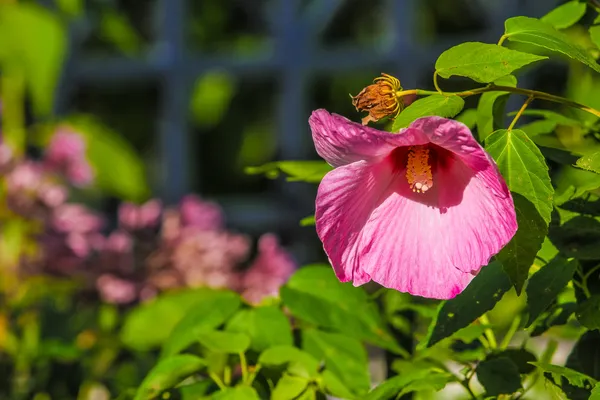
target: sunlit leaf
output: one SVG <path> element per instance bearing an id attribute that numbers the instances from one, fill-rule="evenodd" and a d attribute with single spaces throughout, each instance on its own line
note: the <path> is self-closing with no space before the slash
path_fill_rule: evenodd
<path id="1" fill-rule="evenodd" d="M 67 30 L 65 26 L 57 16 L 45 8 L 31 3 L 16 2 L 12 4 L 3 4 L 0 8 L 0 59 L 3 63 L 3 74 L 10 74 L 11 69 L 15 68 L 23 73 L 31 96 L 36 114 L 47 115 L 51 113 L 59 76 L 66 51 Z"/>
<path id="2" fill-rule="evenodd" d="M 298 398 L 307 387 L 309 383 L 308 379 L 304 377 L 300 377 L 287 374 L 284 373 L 282 377 L 278 381 L 276 385 L 271 394 L 270 400 L 293 400 Z"/>
<path id="3" fill-rule="evenodd" d="M 295 364 L 296 368 L 301 367 L 306 372 L 308 376 L 316 376 L 319 365 L 319 361 L 310 354 L 293 346 L 280 345 L 278 346 L 274 346 L 262 352 L 258 359 L 258 363 L 263 366 L 272 367 L 287 366 L 285 365 Z"/>
<path id="4" fill-rule="evenodd" d="M 349 283 L 340 283 L 330 266 L 312 266 L 299 269 L 281 290 L 281 296 L 284 303 L 291 313 L 296 317 L 321 327 L 332 329 L 399 353 L 405 352 L 398 345 L 387 329 L 375 304 L 362 288 L 358 288 Z"/>
<path id="5" fill-rule="evenodd" d="M 575 165 L 582 169 L 600 174 L 600 152 L 595 152 L 595 153 L 588 155 L 582 157 L 577 160 Z"/>
<path id="6" fill-rule="evenodd" d="M 197 78 L 194 88 L 190 106 L 194 121 L 200 126 L 209 127 L 216 125 L 222 120 L 227 110 L 235 92 L 235 84 L 234 77 L 229 74 L 222 72 L 208 72 Z"/>
<path id="7" fill-rule="evenodd" d="M 477 42 L 466 42 L 453 47 L 447 50 L 440 55 L 435 65 L 436 71 L 438 75 L 444 78 L 448 78 L 454 75 L 459 76 L 467 77 L 482 83 L 489 83 L 509 74 L 528 64 L 548 58 L 508 49 L 504 47 L 493 44 L 489 44 Z"/>
<path id="8" fill-rule="evenodd" d="M 205 360 L 192 355 L 184 354 L 169 357 L 162 360 L 150 371 L 138 389 L 134 400 L 146 400 L 154 399 L 163 391 L 173 387 L 189 376 L 206 366 Z"/>
<path id="9" fill-rule="evenodd" d="M 125 318 L 120 334 L 120 339 L 126 346 L 139 351 L 147 351 L 162 344 L 167 338 L 177 323 L 198 303 L 204 302 L 208 298 L 212 297 L 213 291 L 208 289 L 192 289 L 164 294 L 153 300 L 143 304 L 133 309 Z"/>
<path id="10" fill-rule="evenodd" d="M 316 222 L 315 220 L 315 216 L 313 215 L 303 218 L 300 222 L 300 226 L 304 227 L 309 226 L 314 226 Z"/>
<path id="11" fill-rule="evenodd" d="M 490 134 L 496 130 L 505 128 L 505 109 L 510 93 L 496 91 L 494 92 L 488 92 L 484 93 L 480 96 L 477 108 L 477 118 L 476 123 L 479 140 L 482 141 L 487 138 Z M 513 75 L 508 75 L 493 82 L 498 85 L 505 86 L 516 87 L 517 81 Z"/>
<path id="12" fill-rule="evenodd" d="M 544 158 L 537 146 L 531 141 L 523 131 L 516 129 L 510 131 L 502 129 L 495 132 L 486 139 L 485 144 L 486 149 L 495 160 L 510 190 L 523 196 L 533 204 L 545 222 L 549 223 L 553 205 L 552 201 L 553 189 Z"/>
<path id="13" fill-rule="evenodd" d="M 317 358 L 325 362 L 325 368 L 329 370 L 337 376 L 345 386 L 355 393 L 360 394 L 366 393 L 369 389 L 370 385 L 370 381 L 368 369 L 368 359 L 366 351 L 363 345 L 357 340 L 342 334 L 324 332 L 314 329 L 305 329 L 302 334 L 302 343 L 303 349 Z"/>
<path id="14" fill-rule="evenodd" d="M 530 267 L 546 236 L 553 206 L 552 199 L 554 190 L 548 173 L 548 169 L 543 156 L 538 148 L 522 130 L 498 130 L 488 137 L 485 142 L 486 149 L 495 160 L 509 188 L 513 194 L 517 216 L 518 229 L 516 234 L 508 245 L 497 255 L 497 259 L 502 262 L 516 289 L 519 294 L 527 275 Z"/>
<path id="15" fill-rule="evenodd" d="M 213 394 L 210 398 L 212 400 L 261 400 L 258 394 L 254 388 L 247 386 L 238 386 L 236 387 L 229 387 L 217 393 Z"/>
<path id="16" fill-rule="evenodd" d="M 582 373 L 566 367 L 556 365 L 540 362 L 529 362 L 533 365 L 539 368 L 544 372 L 550 373 L 555 381 L 560 382 L 561 378 L 565 378 L 569 383 L 575 386 L 583 388 L 588 387 L 597 383 L 595 379 Z"/>
<path id="17" fill-rule="evenodd" d="M 424 98 L 417 100 L 404 109 L 394 121 L 392 128 L 392 132 L 396 132 L 403 128 L 407 127 L 413 121 L 421 117 L 434 115 L 444 117 L 453 117 L 459 113 L 464 107 L 464 100 L 460 97 L 453 95 L 447 96 L 438 94 L 434 94 Z"/>
<path id="18" fill-rule="evenodd" d="M 333 169 L 331 166 L 324 161 L 280 161 L 270 163 L 260 166 L 246 168 L 245 172 L 252 175 L 263 174 L 272 179 L 277 178 L 280 172 L 282 172 L 288 176 L 287 181 L 302 181 L 312 183 L 319 183 L 327 173 Z"/>
<path id="19" fill-rule="evenodd" d="M 211 331 L 225 322 L 239 307 L 241 303 L 240 297 L 237 293 L 226 291 L 215 290 L 212 295 L 206 297 L 202 302 L 198 303 L 192 308 L 188 312 L 173 329 L 162 349 L 161 357 L 173 355 L 183 350 L 196 341 L 201 333 Z"/>
<path id="20" fill-rule="evenodd" d="M 466 125 L 471 130 L 475 128 L 477 119 L 477 110 L 472 108 L 470 109 L 465 110 L 455 117 L 455 120 L 460 122 Z"/>
<path id="21" fill-rule="evenodd" d="M 427 370 L 421 370 L 417 369 L 407 373 L 398 375 L 386 380 L 373 389 L 365 398 L 365 400 L 385 400 L 396 397 L 400 393 L 408 393 L 413 391 L 417 391 L 425 389 L 438 391 L 445 387 L 447 383 L 453 381 L 454 377 L 450 374 L 441 371 Z"/>
<path id="22" fill-rule="evenodd" d="M 508 40 L 528 44 L 545 50 L 549 50 L 561 54 L 578 61 L 588 66 L 598 72 L 600 72 L 600 67 L 589 53 L 584 49 L 573 43 L 569 37 L 558 31 L 551 25 L 538 19 L 520 16 L 506 20 L 504 37 Z"/>
<path id="23" fill-rule="evenodd" d="M 558 29 L 565 29 L 575 24 L 582 18 L 586 11 L 586 3 L 575 0 L 563 4 L 551 11 L 541 18 L 542 21 L 546 22 Z"/>
<path id="24" fill-rule="evenodd" d="M 262 351 L 270 347 L 278 345 L 293 345 L 292 329 L 288 318 L 277 306 L 263 306 L 256 308 L 241 310 L 228 321 L 227 326 L 227 331 L 246 333 L 251 339 L 251 349 L 258 351 Z"/>
<path id="25" fill-rule="evenodd" d="M 230 354 L 237 354 L 245 352 L 250 347 L 250 337 L 243 333 L 222 331 L 218 331 L 210 331 L 198 332 L 197 338 L 200 343 L 211 351 L 216 352 Z"/>

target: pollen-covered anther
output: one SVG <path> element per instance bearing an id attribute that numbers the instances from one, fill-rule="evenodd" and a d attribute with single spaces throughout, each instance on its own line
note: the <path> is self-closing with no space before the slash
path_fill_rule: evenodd
<path id="1" fill-rule="evenodd" d="M 408 153 L 406 169 L 406 177 L 410 187 L 413 192 L 424 193 L 433 187 L 433 178 L 431 166 L 429 161 L 430 159 L 429 149 L 424 146 L 410 146 Z"/>

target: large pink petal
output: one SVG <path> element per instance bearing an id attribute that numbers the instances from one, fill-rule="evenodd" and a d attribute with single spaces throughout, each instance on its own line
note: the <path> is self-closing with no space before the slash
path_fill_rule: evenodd
<path id="1" fill-rule="evenodd" d="M 464 163 L 468 165 L 473 169 L 477 171 L 486 169 L 489 164 L 487 153 L 476 140 L 467 126 L 460 122 L 453 120 L 435 116 L 426 117 L 420 118 L 411 123 L 410 128 L 421 130 L 429 140 L 430 142 L 454 153 L 462 159 Z"/>
<path id="2" fill-rule="evenodd" d="M 512 201 L 509 195 L 498 196 L 497 192 L 488 188 L 486 181 L 488 174 L 497 172 L 489 168 L 477 175 L 457 158 L 448 161 L 445 169 L 438 171 L 434 177 L 434 187 L 425 193 L 412 193 L 402 170 L 391 156 L 375 164 L 361 162 L 338 168 L 327 175 L 322 182 L 317 197 L 317 232 L 340 280 L 360 285 L 371 279 L 385 286 L 420 296 L 443 299 L 452 298 L 466 287 L 476 272 L 513 236 L 516 229 Z"/>
<path id="3" fill-rule="evenodd" d="M 385 156 L 397 147 L 425 144 L 429 139 L 419 130 L 409 128 L 395 134 L 367 127 L 351 121 L 346 118 L 336 114 L 331 114 L 322 108 L 313 112 L 309 120 L 317 153 L 331 165 L 335 167 L 362 160 L 373 161 Z"/>

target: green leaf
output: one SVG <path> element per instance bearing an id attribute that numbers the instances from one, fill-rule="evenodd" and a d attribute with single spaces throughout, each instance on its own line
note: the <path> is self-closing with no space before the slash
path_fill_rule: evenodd
<path id="1" fill-rule="evenodd" d="M 586 3 L 574 0 L 563 4 L 560 6 L 552 10 L 540 19 L 558 29 L 565 29 L 575 24 L 582 18 L 586 11 Z"/>
<path id="2" fill-rule="evenodd" d="M 303 218 L 300 222 L 300 226 L 304 227 L 309 226 L 314 226 L 316 221 L 315 220 L 315 216 L 313 215 Z"/>
<path id="3" fill-rule="evenodd" d="M 446 384 L 454 380 L 452 375 L 441 371 L 425 370 L 415 370 L 410 372 L 395 376 L 383 382 L 371 391 L 365 398 L 365 400 L 387 400 L 391 398 L 395 398 L 397 395 L 426 389 L 439 391 L 446 386 Z"/>
<path id="4" fill-rule="evenodd" d="M 152 369 L 144 379 L 136 393 L 135 400 L 155 399 L 162 391 L 172 388 L 189 376 L 206 366 L 205 361 L 198 357 L 187 354 L 170 356 L 162 360 L 156 365 Z"/>
<path id="5" fill-rule="evenodd" d="M 199 332 L 197 336 L 198 341 L 204 346 L 213 352 L 231 354 L 236 354 L 243 353 L 250 347 L 250 337 L 243 333 L 220 331 L 207 331 L 205 332 Z"/>
<path id="6" fill-rule="evenodd" d="M 520 295 L 523 285 L 528 276 L 529 270 L 534 261 L 537 254 L 540 250 L 545 237 L 548 231 L 548 225 L 541 217 L 531 202 L 517 193 L 513 193 L 513 199 L 515 206 L 517 219 L 518 229 L 515 235 L 511 240 L 496 256 L 496 260 L 501 262 L 505 271 L 508 275 L 518 294 Z"/>
<path id="7" fill-rule="evenodd" d="M 527 304 L 529 311 L 529 318 L 527 326 L 531 325 L 538 317 L 542 312 L 546 310 L 572 278 L 577 266 L 577 260 L 567 260 L 560 257 L 556 257 L 530 277 L 526 290 L 527 296 Z"/>
<path id="8" fill-rule="evenodd" d="M 321 375 L 322 380 L 324 388 L 331 394 L 337 398 L 348 399 L 355 399 L 356 397 L 340 380 L 334 373 L 326 369 Z"/>
<path id="9" fill-rule="evenodd" d="M 297 398 L 307 387 L 310 381 L 304 377 L 300 377 L 287 374 L 284 373 L 277 383 L 271 394 L 270 400 L 293 400 Z"/>
<path id="10" fill-rule="evenodd" d="M 600 152 L 596 152 L 582 157 L 577 160 L 575 165 L 580 168 L 588 171 L 593 172 L 600 174 Z"/>
<path id="11" fill-rule="evenodd" d="M 83 0 L 56 0 L 56 3 L 60 11 L 64 13 L 70 17 L 75 17 L 80 16 L 84 8 L 83 5 Z"/>
<path id="12" fill-rule="evenodd" d="M 482 141 L 488 137 L 494 131 L 505 127 L 505 109 L 510 93 L 502 92 L 486 92 L 480 96 L 477 109 L 477 128 L 479 140 Z M 498 85 L 505 86 L 516 87 L 517 81 L 514 76 L 509 75 L 499 79 L 494 83 Z"/>
<path id="13" fill-rule="evenodd" d="M 544 134 L 548 134 L 554 132 L 557 126 L 557 122 L 550 120 L 538 120 L 530 123 L 519 126 L 519 130 L 520 129 L 526 133 L 528 137 L 532 138 L 538 135 Z"/>
<path id="14" fill-rule="evenodd" d="M 594 295 L 587 299 L 578 305 L 576 313 L 577 318 L 582 325 L 591 330 L 600 329 L 600 295 Z"/>
<path id="15" fill-rule="evenodd" d="M 134 201 L 141 201 L 146 199 L 149 194 L 144 163 L 139 157 L 133 147 L 122 136 L 108 128 L 95 119 L 88 116 L 78 116 L 69 120 L 68 124 L 85 138 L 87 150 L 87 157 L 95 173 L 95 185 L 102 190 L 125 200 Z"/>
<path id="16" fill-rule="evenodd" d="M 104 8 L 101 13 L 99 31 L 99 35 L 102 39 L 116 47 L 119 51 L 129 56 L 134 56 L 139 55 L 142 47 L 143 39 L 130 22 L 127 16 L 122 12 L 112 8 Z"/>
<path id="17" fill-rule="evenodd" d="M 567 366 L 589 376 L 597 381 L 600 380 L 600 346 L 597 345 L 600 343 L 600 330 L 589 330 L 582 335 L 576 343 L 567 360 Z"/>
<path id="18" fill-rule="evenodd" d="M 259 355 L 258 364 L 269 367 L 278 367 L 288 365 L 294 365 L 296 370 L 300 367 L 306 372 L 308 376 L 316 376 L 319 365 L 319 361 L 315 359 L 312 355 L 293 346 L 282 345 L 272 347 L 266 350 Z"/>
<path id="19" fill-rule="evenodd" d="M 578 61 L 588 66 L 598 72 L 600 72 L 600 67 L 593 58 L 586 50 L 571 42 L 568 36 L 558 31 L 551 25 L 538 19 L 520 16 L 508 19 L 505 23 L 505 33 L 503 37 L 511 41 L 529 44 L 544 50 L 549 50 L 561 54 Z"/>
<path id="20" fill-rule="evenodd" d="M 556 122 L 558 125 L 573 126 L 581 127 L 583 125 L 581 121 L 571 118 L 559 113 L 552 111 L 548 110 L 536 109 L 528 109 L 523 111 L 522 115 L 531 116 L 535 116 L 542 117 L 548 120 Z M 516 111 L 508 114 L 510 116 L 514 116 L 517 112 Z"/>
<path id="21" fill-rule="evenodd" d="M 537 146 L 520 130 L 498 130 L 489 136 L 485 142 L 486 149 L 495 160 L 513 195 L 517 215 L 518 229 L 516 234 L 508 245 L 506 245 L 496 257 L 502 262 L 515 288 L 519 294 L 527 277 L 529 269 L 546 236 L 553 206 L 552 199 L 554 190 L 552 186 L 544 158 Z"/>
<path id="22" fill-rule="evenodd" d="M 388 330 L 380 315 L 376 305 L 362 288 L 358 288 L 349 283 L 340 283 L 330 266 L 308 266 L 300 269 L 293 275 L 285 286 L 281 288 L 281 295 L 283 302 L 294 316 L 321 327 L 326 327 L 369 342 L 400 354 L 405 351 L 398 345 Z"/>
<path id="23" fill-rule="evenodd" d="M 570 317 L 574 314 L 577 305 L 573 302 L 567 302 L 569 303 L 558 304 L 552 307 L 548 312 L 544 313 L 544 317 L 534 322 L 536 328 L 531 332 L 531 336 L 538 336 L 542 334 L 552 327 L 559 325 L 565 325 Z"/>
<path id="24" fill-rule="evenodd" d="M 178 391 L 180 395 L 180 400 L 193 400 L 206 399 L 202 396 L 207 396 L 207 395 L 214 383 L 211 379 L 203 379 L 190 384 L 178 386 Z"/>
<path id="25" fill-rule="evenodd" d="M 486 139 L 485 144 L 486 149 L 495 160 L 511 192 L 520 194 L 532 203 L 546 223 L 550 222 L 553 205 L 552 203 L 553 189 L 544 158 L 537 146 L 531 141 L 523 131 L 517 129 L 510 131 L 502 129 L 495 132 Z"/>
<path id="26" fill-rule="evenodd" d="M 211 127 L 217 125 L 223 118 L 235 93 L 235 84 L 234 77 L 227 73 L 219 71 L 212 71 L 204 74 L 197 79 L 194 88 L 190 106 L 194 122 L 199 126 L 206 127 Z"/>
<path id="27" fill-rule="evenodd" d="M 331 166 L 324 161 L 280 161 L 265 164 L 261 166 L 252 167 L 248 167 L 244 170 L 249 175 L 264 174 L 269 178 L 273 179 L 279 176 L 280 171 L 288 176 L 287 181 L 300 181 L 312 183 L 319 183 L 327 173 L 333 169 Z"/>
<path id="28" fill-rule="evenodd" d="M 440 55 L 435 65 L 436 71 L 438 75 L 444 78 L 449 78 L 453 75 L 467 77 L 481 83 L 490 83 L 513 72 L 526 65 L 540 60 L 547 59 L 547 57 L 539 56 L 508 49 L 504 47 L 493 44 L 489 44 L 477 42 L 466 42 L 453 47 L 447 50 Z"/>
<path id="29" fill-rule="evenodd" d="M 593 21 L 594 25 L 589 28 L 589 31 L 590 37 L 593 43 L 600 49 L 600 16 L 597 16 L 595 20 Z"/>
<path id="30" fill-rule="evenodd" d="M 400 114 L 394 121 L 392 128 L 392 132 L 396 132 L 406 127 L 415 120 L 421 117 L 434 115 L 448 118 L 456 115 L 464 108 L 464 100 L 460 97 L 453 95 L 447 96 L 445 95 L 435 94 L 415 101 L 403 110 Z"/>
<path id="31" fill-rule="evenodd" d="M 276 306 L 263 306 L 257 308 L 241 310 L 228 321 L 227 326 L 227 331 L 246 333 L 251 339 L 251 348 L 259 352 L 276 345 L 292 345 L 293 341 L 291 324 L 285 314 Z"/>
<path id="32" fill-rule="evenodd" d="M 239 307 L 241 303 L 239 295 L 233 292 L 227 291 L 220 291 L 214 290 L 212 294 L 189 310 L 185 316 L 173 329 L 169 337 L 162 348 L 161 357 L 169 356 L 177 353 L 183 350 L 190 345 L 196 342 L 201 333 L 211 331 L 225 322 Z"/>
<path id="33" fill-rule="evenodd" d="M 600 259 L 600 246 L 598 246 L 600 239 L 600 222 L 598 219 L 584 216 L 577 216 L 558 226 L 551 226 L 549 233 L 549 237 L 552 242 L 565 256 L 578 258 L 584 260 L 595 260 Z"/>
<path id="34" fill-rule="evenodd" d="M 56 15 L 44 8 L 34 4 L 20 3 L 4 4 L 0 8 L 0 60 L 3 65 L 3 73 L 8 74 L 15 69 L 24 75 L 28 89 L 31 95 L 34 111 L 37 115 L 47 115 L 51 113 L 58 80 L 66 51 L 66 44 L 67 34 L 65 26 Z"/>
<path id="35" fill-rule="evenodd" d="M 517 368 L 519 374 L 528 374 L 534 371 L 536 368 L 529 363 L 537 361 L 537 359 L 535 355 L 529 351 L 523 348 L 513 348 L 504 350 L 498 353 L 495 353 L 487 357 L 488 360 L 505 357 L 511 360 Z"/>
<path id="36" fill-rule="evenodd" d="M 478 380 L 486 390 L 486 396 L 497 396 L 501 394 L 511 394 L 522 388 L 521 381 L 518 369 L 513 361 L 506 357 L 499 357 L 482 361 L 477 367 L 476 371 Z"/>
<path id="37" fill-rule="evenodd" d="M 471 130 L 475 129 L 477 118 L 477 110 L 475 109 L 467 109 L 462 112 L 457 116 L 456 116 L 455 120 L 464 124 Z"/>
<path id="38" fill-rule="evenodd" d="M 236 387 L 230 387 L 215 394 L 211 398 L 211 400 L 261 400 L 258 394 L 254 388 L 247 386 L 238 386 Z"/>
<path id="39" fill-rule="evenodd" d="M 120 334 L 120 339 L 124 345 L 138 351 L 147 351 L 161 345 L 168 337 L 173 329 L 179 322 L 195 305 L 204 301 L 212 296 L 214 291 L 210 289 L 190 289 L 164 294 L 149 302 L 141 305 L 134 309 L 126 316 Z"/>
<path id="40" fill-rule="evenodd" d="M 589 398 L 589 400 L 600 400 L 600 383 L 597 383 L 594 387 Z"/>
<path id="41" fill-rule="evenodd" d="M 366 351 L 363 345 L 357 340 L 342 334 L 324 332 L 314 329 L 308 329 L 303 331 L 302 336 L 302 345 L 305 350 L 317 358 L 325 361 L 325 368 L 335 374 L 346 387 L 356 394 L 364 394 L 369 390 L 370 382 L 368 367 L 368 359 Z"/>
<path id="42" fill-rule="evenodd" d="M 598 382 L 593 378 L 584 374 L 574 370 L 566 367 L 539 362 L 531 362 L 529 363 L 539 368 L 544 372 L 550 373 L 555 381 L 560 382 L 561 378 L 565 378 L 569 383 L 577 387 L 586 388 L 586 386 L 594 385 Z"/>
<path id="43" fill-rule="evenodd" d="M 503 294 L 510 289 L 510 282 L 500 263 L 493 262 L 482 268 L 478 274 L 471 282 L 464 291 L 452 299 L 441 303 L 435 320 L 431 322 L 427 347 L 430 347 L 468 325 L 486 312 L 493 308 L 495 304 L 499 301 Z"/>

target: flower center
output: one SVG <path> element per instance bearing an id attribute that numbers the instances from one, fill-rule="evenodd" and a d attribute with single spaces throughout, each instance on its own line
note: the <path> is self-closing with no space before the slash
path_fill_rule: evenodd
<path id="1" fill-rule="evenodd" d="M 430 163 L 430 150 L 425 146 L 410 146 L 408 152 L 406 171 L 406 177 L 410 187 L 413 192 L 424 193 L 433 186 L 433 180 L 432 169 Z"/>

